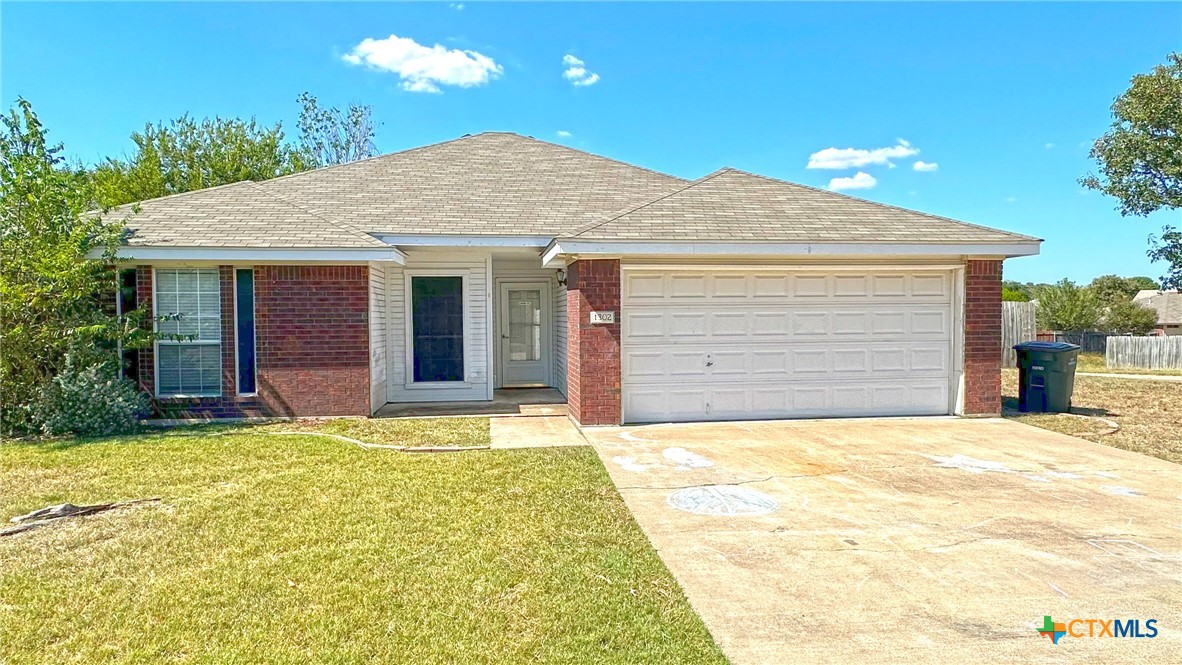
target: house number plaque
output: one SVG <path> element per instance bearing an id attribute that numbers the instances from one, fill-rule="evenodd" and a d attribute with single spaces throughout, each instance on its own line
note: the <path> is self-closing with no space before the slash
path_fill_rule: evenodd
<path id="1" fill-rule="evenodd" d="M 611 324 L 615 323 L 615 311 L 591 311 L 589 322 L 591 324 Z"/>

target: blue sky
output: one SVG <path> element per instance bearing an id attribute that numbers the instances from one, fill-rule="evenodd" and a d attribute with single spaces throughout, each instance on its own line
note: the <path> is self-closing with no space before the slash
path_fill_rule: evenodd
<path id="1" fill-rule="evenodd" d="M 1182 46 L 1182 4 L 665 4 L 440 4 L 4 4 L 2 11 L 0 95 L 6 106 L 24 95 L 69 154 L 88 162 L 130 150 L 129 134 L 145 123 L 182 115 L 255 116 L 266 124 L 281 120 L 293 136 L 297 94 L 307 89 L 329 105 L 356 101 L 373 105 L 380 151 L 387 152 L 486 130 L 507 129 L 690 178 L 730 166 L 823 188 L 839 177 L 874 186 L 846 193 L 1045 238 L 1042 256 L 1007 261 L 1005 277 L 1024 281 L 1087 280 L 1104 273 L 1161 275 L 1145 258 L 1146 236 L 1167 223 L 1182 223 L 1178 211 L 1141 218 L 1121 218 L 1110 199 L 1082 190 L 1075 181 L 1092 168 L 1086 149 L 1110 124 L 1109 106 L 1135 73 L 1148 71 Z M 808 168 L 811 155 L 832 148 L 855 151 L 824 153 L 813 161 L 847 168 Z M 916 171 L 915 161 L 939 165 L 934 170 Z"/>

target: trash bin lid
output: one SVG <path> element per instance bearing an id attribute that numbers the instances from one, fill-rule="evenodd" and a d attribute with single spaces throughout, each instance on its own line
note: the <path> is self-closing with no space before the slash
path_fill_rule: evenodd
<path id="1" fill-rule="evenodd" d="M 1077 345 L 1064 342 L 1029 341 L 1015 345 L 1013 348 L 1019 351 L 1071 351 L 1080 349 L 1081 347 Z"/>

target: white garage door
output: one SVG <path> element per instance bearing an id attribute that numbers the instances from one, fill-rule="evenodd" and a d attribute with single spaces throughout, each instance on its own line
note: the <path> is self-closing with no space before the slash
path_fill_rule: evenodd
<path id="1" fill-rule="evenodd" d="M 622 309 L 622 396 L 625 422 L 648 422 L 798 417 L 944 414 L 952 412 L 950 400 L 953 357 L 952 272 L 947 270 L 863 271 L 693 270 L 674 270 L 624 266 Z"/>

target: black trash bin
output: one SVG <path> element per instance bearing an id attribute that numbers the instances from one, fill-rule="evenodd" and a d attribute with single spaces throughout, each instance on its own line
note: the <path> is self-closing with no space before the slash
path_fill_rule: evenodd
<path id="1" fill-rule="evenodd" d="M 1068 343 L 1032 341 L 1019 344 L 1013 347 L 1017 353 L 1017 365 L 1019 369 L 1019 409 L 1024 412 L 1046 412 L 1057 413 L 1070 411 L 1075 372 L 1080 346 Z"/>

